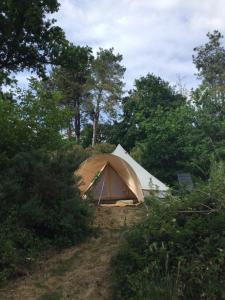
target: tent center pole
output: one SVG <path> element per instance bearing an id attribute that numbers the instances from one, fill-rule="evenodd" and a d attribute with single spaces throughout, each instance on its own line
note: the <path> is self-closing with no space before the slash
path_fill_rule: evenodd
<path id="1" fill-rule="evenodd" d="M 100 205 L 100 203 L 103 191 L 105 180 L 104 178 L 102 185 L 101 190 L 101 191 L 98 202 L 98 205 Z"/>

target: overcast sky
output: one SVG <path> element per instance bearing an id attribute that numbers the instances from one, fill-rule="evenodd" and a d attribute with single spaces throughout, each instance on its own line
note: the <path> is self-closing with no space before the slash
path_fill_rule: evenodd
<path id="1" fill-rule="evenodd" d="M 61 0 L 61 6 L 59 12 L 54 16 L 58 21 L 58 25 L 64 29 L 66 36 L 71 42 L 81 45 L 90 45 L 95 51 L 100 47 L 106 48 L 114 47 L 116 52 L 121 53 L 124 58 L 123 63 L 127 69 L 125 79 L 127 88 L 131 88 L 135 79 L 150 72 L 160 76 L 172 84 L 176 84 L 180 77 L 187 88 L 196 87 L 196 78 L 194 74 L 196 71 L 192 63 L 192 56 L 194 47 L 206 42 L 206 33 L 215 29 L 219 29 L 223 34 L 225 30 L 225 0 Z"/>

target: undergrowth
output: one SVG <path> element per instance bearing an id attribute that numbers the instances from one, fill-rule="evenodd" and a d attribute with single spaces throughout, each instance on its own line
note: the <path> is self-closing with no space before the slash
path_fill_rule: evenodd
<path id="1" fill-rule="evenodd" d="M 181 197 L 169 196 L 163 200 L 152 197 L 146 201 L 148 208 L 148 215 L 144 221 L 130 230 L 121 244 L 118 252 L 112 261 L 113 276 L 115 299 L 138 300 L 147 299 L 156 300 L 160 299 L 167 300 L 183 299 L 188 300 L 193 299 L 212 300 L 225 299 L 225 181 L 225 166 L 223 162 L 213 164 L 209 181 L 198 185 L 195 190 Z"/>
<path id="2" fill-rule="evenodd" d="M 76 148 L 75 151 L 67 151 L 49 152 L 42 150 L 20 153 L 14 156 L 9 162 L 6 168 L 0 174 L 0 202 L 1 206 L 0 215 L 0 284 L 10 278 L 24 274 L 29 268 L 42 251 L 52 247 L 56 249 L 73 245 L 79 242 L 89 235 L 93 231 L 89 225 L 92 219 L 92 211 L 87 201 L 81 200 L 79 191 L 77 185 L 77 180 L 74 175 L 74 171 L 83 159 L 84 154 Z"/>

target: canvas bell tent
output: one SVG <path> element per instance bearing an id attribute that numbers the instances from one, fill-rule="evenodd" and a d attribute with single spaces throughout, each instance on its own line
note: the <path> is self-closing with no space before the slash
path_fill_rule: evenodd
<path id="1" fill-rule="evenodd" d="M 113 154 L 103 154 L 101 155 L 97 155 L 89 158 L 83 162 L 78 170 L 75 174 L 80 177 L 79 187 L 81 191 L 82 195 L 86 195 L 87 193 L 91 193 L 94 199 L 98 204 L 111 203 L 115 203 L 119 200 L 132 200 L 132 203 L 137 204 L 144 201 L 143 193 L 140 182 L 136 174 L 130 165 L 126 161 L 119 157 Z"/>
<path id="2" fill-rule="evenodd" d="M 75 173 L 80 178 L 79 187 L 83 196 L 84 196 L 90 193 L 98 204 L 111 203 L 115 203 L 118 201 L 123 201 L 126 203 L 135 204 L 143 202 L 145 196 L 147 196 L 151 191 L 155 191 L 158 195 L 158 196 L 163 198 L 168 191 L 169 188 L 146 170 L 138 163 L 123 149 L 119 144 L 112 154 L 103 154 L 94 156 L 89 158 L 82 163 L 80 167 Z"/>
<path id="3" fill-rule="evenodd" d="M 128 154 L 124 148 L 119 144 L 113 152 L 113 154 L 121 158 L 129 164 L 132 168 L 136 174 L 140 182 L 142 191 L 143 191 L 144 196 L 148 195 L 150 191 L 155 191 L 158 195 L 160 197 L 165 197 L 166 193 L 168 193 L 169 188 L 163 183 L 151 174 L 146 170 Z"/>

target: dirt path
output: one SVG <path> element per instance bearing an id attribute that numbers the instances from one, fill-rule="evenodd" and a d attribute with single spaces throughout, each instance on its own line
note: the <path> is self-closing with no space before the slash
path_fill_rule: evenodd
<path id="1" fill-rule="evenodd" d="M 97 210 L 96 217 L 95 226 L 99 227 L 100 233 L 97 238 L 92 238 L 81 244 L 66 250 L 39 264 L 35 272 L 31 274 L 12 282 L 0 290 L 0 299 L 5 300 L 30 300 L 34 299 L 41 300 L 62 300 L 66 299 L 83 300 L 112 300 L 110 277 L 110 261 L 118 246 L 118 242 L 122 236 L 124 229 L 139 220 L 144 214 L 144 209 L 139 207 L 116 207 L 108 208 L 102 207 Z"/>

